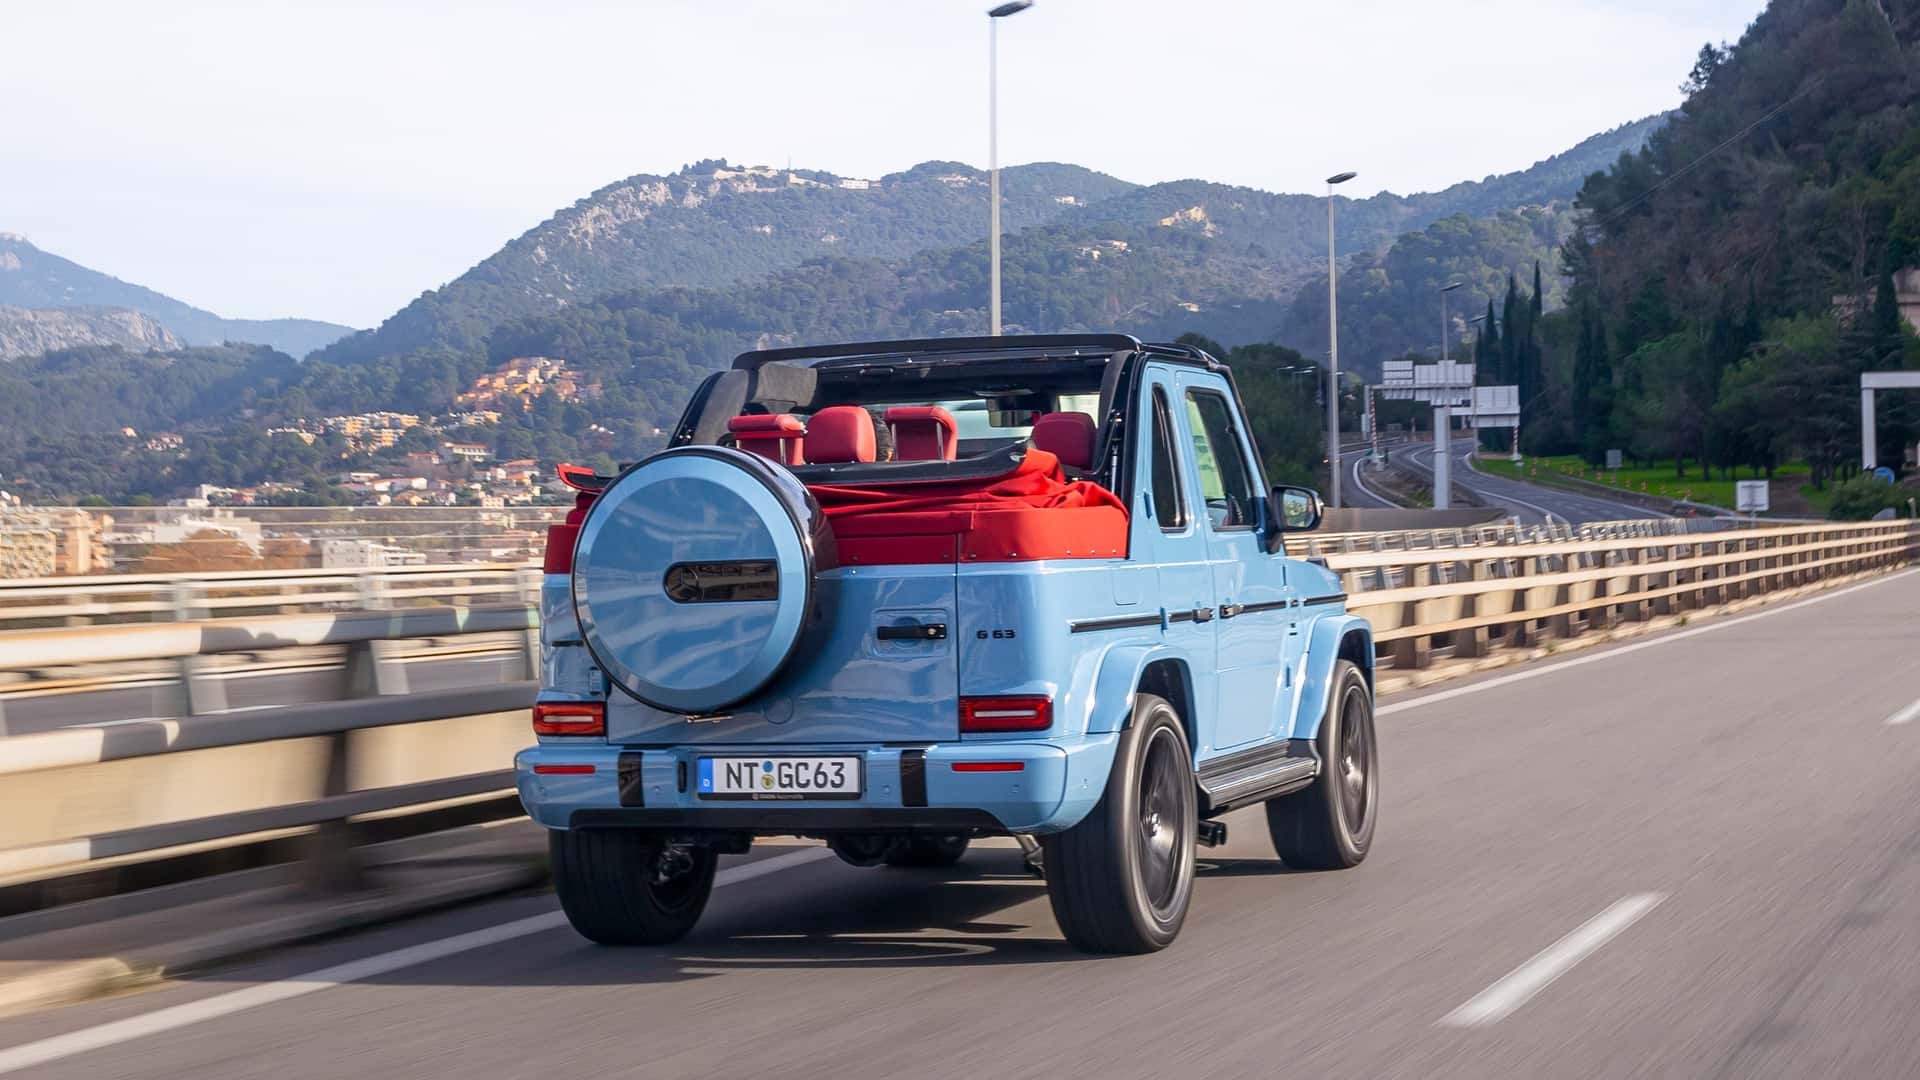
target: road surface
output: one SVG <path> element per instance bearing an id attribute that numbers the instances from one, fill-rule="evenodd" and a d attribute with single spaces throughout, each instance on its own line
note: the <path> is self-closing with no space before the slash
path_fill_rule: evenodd
<path id="1" fill-rule="evenodd" d="M 1454 459 L 1451 471 L 1454 486 L 1468 490 L 1484 504 L 1500 507 L 1528 524 L 1539 524 L 1549 520 L 1576 525 L 1608 520 L 1638 520 L 1671 516 L 1647 507 L 1491 475 L 1474 470 L 1466 461 L 1474 450 L 1471 434 L 1458 435 L 1449 443 Z M 1433 472 L 1433 447 L 1427 443 L 1414 443 L 1397 448 L 1400 459 L 1430 478 Z"/>
<path id="2" fill-rule="evenodd" d="M 1911 1076 L 1920 1053 L 1920 791 L 1913 782 L 1920 753 L 1920 571 L 1855 586 L 1384 703 L 1380 722 L 1385 806 L 1373 857 L 1352 872 L 1292 873 L 1275 862 L 1256 811 L 1231 815 L 1231 844 L 1207 855 L 1185 933 L 1169 951 L 1142 958 L 1084 958 L 1062 944 L 1040 887 L 1005 848 L 972 852 L 957 872 L 858 870 L 795 846 L 757 849 L 773 869 L 753 878 L 731 869 L 704 923 L 680 945 L 653 951 L 597 949 L 558 926 L 552 898 L 538 895 L 474 907 L 294 951 L 147 992 L 0 1021 L 0 1073 L 49 1080 L 395 1077 L 455 1080 L 592 1076 L 978 1079 L 984 1077 L 1587 1077 L 1791 1078 Z"/>

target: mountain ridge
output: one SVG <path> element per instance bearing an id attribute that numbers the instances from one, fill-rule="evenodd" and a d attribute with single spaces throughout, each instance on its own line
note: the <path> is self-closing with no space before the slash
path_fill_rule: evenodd
<path id="1" fill-rule="evenodd" d="M 735 165 L 716 157 L 692 163 L 668 175 L 640 174 L 603 186 L 511 240 L 467 272 L 414 300 L 377 327 L 337 342 L 319 357 L 349 364 L 424 348 L 481 349 L 495 326 L 649 286 L 714 287 L 747 283 L 825 256 L 905 261 L 931 251 L 965 249 L 982 234 L 986 216 L 986 173 L 956 161 L 929 161 L 868 181 L 817 170 Z M 1003 228 L 1010 235 L 1061 223 L 1149 238 L 1155 229 L 1195 233 L 1222 254 L 1242 257 L 1258 296 L 1278 300 L 1316 271 L 1324 258 L 1324 196 L 1273 192 L 1194 179 L 1139 185 L 1072 164 L 1036 163 L 1001 170 Z M 1383 192 L 1362 200 L 1338 199 L 1343 251 L 1382 250 L 1400 235 L 1456 213 L 1487 213 L 1526 203 L 1568 200 L 1585 176 L 1640 145 L 1665 118 L 1662 114 L 1616 127 L 1520 171 L 1455 184 L 1440 192 L 1405 196 Z"/>
<path id="2" fill-rule="evenodd" d="M 135 351 L 182 349 L 184 342 L 149 316 L 129 309 L 97 307 L 49 308 L 28 308 L 0 305 L 0 363 L 59 350 L 91 346 L 115 347 Z"/>
<path id="3" fill-rule="evenodd" d="M 350 332 L 353 328 L 316 320 L 289 318 L 261 320 L 228 319 L 153 290 L 89 268 L 35 246 L 23 234 L 0 232 L 0 305 L 32 309 L 114 308 L 132 311 L 148 317 L 189 345 L 215 345 L 230 341 L 265 344 L 298 359 Z"/>

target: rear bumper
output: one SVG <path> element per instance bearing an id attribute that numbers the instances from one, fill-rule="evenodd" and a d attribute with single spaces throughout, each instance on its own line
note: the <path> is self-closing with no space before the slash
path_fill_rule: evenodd
<path id="1" fill-rule="evenodd" d="M 852 832 L 922 832 L 999 833 L 1007 828 L 992 815 L 982 810 L 926 807 L 827 809 L 803 806 L 792 809 L 766 809 L 730 807 L 656 808 L 588 808 L 571 813 L 569 828 L 657 828 L 761 834 Z"/>
<path id="2" fill-rule="evenodd" d="M 908 747 L 861 745 L 778 746 L 624 747 L 600 744 L 572 746 L 553 740 L 516 755 L 516 778 L 522 804 L 535 822 L 549 828 L 635 827 L 743 832 L 761 835 L 903 831 L 1056 832 L 1078 824 L 1103 793 L 1120 736 L 1112 733 L 1064 741 L 971 742 Z M 688 788 L 698 757 L 719 754 L 816 754 L 859 754 L 864 760 L 865 789 L 858 799 L 807 801 L 704 800 Z M 963 770 L 969 762 L 1019 763 L 1018 770 L 983 772 Z M 565 773 L 535 771 L 563 766 Z"/>

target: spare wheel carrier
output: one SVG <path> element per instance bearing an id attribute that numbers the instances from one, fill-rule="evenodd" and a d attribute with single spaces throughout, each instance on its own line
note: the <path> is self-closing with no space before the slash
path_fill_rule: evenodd
<path id="1" fill-rule="evenodd" d="M 613 684 L 643 703 L 663 711 L 696 715 L 716 713 L 757 694 L 778 676 L 819 620 L 815 575 L 838 565 L 824 513 L 796 476 L 764 458 L 731 448 L 689 445 L 657 453 L 624 472 L 597 497 L 579 531 L 572 573 L 573 598 L 585 645 Z"/>

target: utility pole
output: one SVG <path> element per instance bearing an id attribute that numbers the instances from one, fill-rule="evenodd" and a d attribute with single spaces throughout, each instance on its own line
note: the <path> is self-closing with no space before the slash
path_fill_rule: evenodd
<path id="1" fill-rule="evenodd" d="M 989 132 L 990 228 L 990 291 L 989 304 L 990 336 L 1000 336 L 1002 331 L 1001 306 L 1001 239 L 999 171 L 997 161 L 997 33 L 1000 20 L 1030 8 L 1035 0 L 1010 0 L 989 10 L 990 31 L 989 90 L 990 121 Z"/>
<path id="2" fill-rule="evenodd" d="M 1339 435 L 1339 377 L 1336 282 L 1337 272 L 1334 187 L 1354 178 L 1358 173 L 1347 171 L 1327 177 L 1327 212 L 1330 346 L 1329 351 L 1327 409 L 1327 454 L 1330 468 L 1328 506 L 1341 506 L 1341 459 Z"/>
<path id="3" fill-rule="evenodd" d="M 1451 405 L 1444 403 L 1435 405 L 1433 410 L 1434 430 L 1434 480 L 1433 503 L 1434 509 L 1449 509 L 1451 476 L 1450 445 Z M 1442 333 L 1441 338 L 1441 358 L 1443 377 L 1449 363 L 1449 326 L 1447 312 L 1447 294 L 1461 287 L 1464 283 L 1455 281 L 1447 284 L 1440 289 Z"/>

